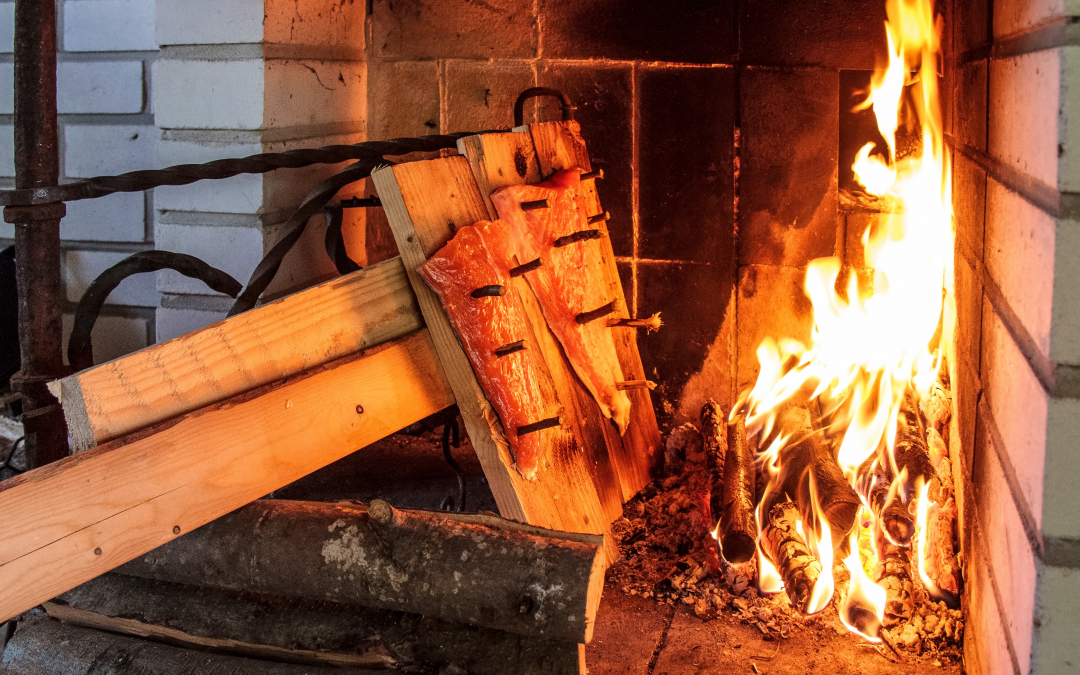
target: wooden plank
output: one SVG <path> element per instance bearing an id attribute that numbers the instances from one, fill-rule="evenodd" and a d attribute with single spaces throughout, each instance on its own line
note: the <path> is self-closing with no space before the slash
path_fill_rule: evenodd
<path id="1" fill-rule="evenodd" d="M 525 277 L 516 277 L 511 282 L 521 298 L 537 337 L 537 344 L 546 362 L 560 400 L 565 407 L 575 436 L 589 459 L 587 463 L 608 522 L 612 522 L 622 515 L 623 493 L 630 488 L 623 485 L 615 462 L 624 455 L 621 438 L 616 426 L 605 418 L 590 393 L 574 372 L 556 337 L 549 328 L 538 300 Z M 490 199 L 490 193 L 503 186 L 538 183 L 541 179 L 531 136 L 527 133 L 501 133 L 464 137 L 458 141 L 459 151 L 468 159 L 491 219 L 499 217 Z M 633 483 L 632 475 L 627 482 Z"/>
<path id="2" fill-rule="evenodd" d="M 402 339 L 325 365 L 292 378 L 216 404 L 141 433 L 118 440 L 0 483 L 0 542 L 0 620 L 7 619 L 238 508 L 454 403 L 426 329 Z"/>
<path id="3" fill-rule="evenodd" d="M 631 420 L 623 439 L 624 454 L 616 459 L 624 489 L 624 500 L 628 500 L 650 481 L 650 474 L 656 466 L 662 452 L 661 441 L 650 393 L 646 388 L 627 389 L 632 403 Z M 541 172 L 545 178 L 558 171 L 576 167 L 586 171 L 592 170 L 585 142 L 580 133 L 580 125 L 575 121 L 534 124 L 529 127 Z M 647 379 L 641 361 L 637 343 L 637 329 L 614 327 L 616 348 L 624 375 L 629 380 Z M 631 317 L 623 290 L 609 236 L 601 240 L 605 253 L 606 279 L 613 297 L 617 298 L 617 316 Z M 604 212 L 593 181 L 586 181 L 582 187 L 582 193 L 590 204 L 592 213 Z M 597 227 L 607 233 L 607 222 L 600 222 Z"/>
<path id="4" fill-rule="evenodd" d="M 413 332 L 424 325 L 400 259 L 395 258 L 292 295 L 192 333 L 75 374 L 49 385 L 62 403 L 76 450 L 83 450 L 236 395 Z"/>
<path id="5" fill-rule="evenodd" d="M 443 368 L 454 394 L 471 440 L 502 516 L 551 529 L 599 534 L 611 533 L 582 453 L 573 447 L 554 448 L 542 461 L 536 482 L 525 481 L 513 468 L 508 446 L 493 409 L 482 391 L 436 295 L 422 282 L 415 270 L 450 240 L 455 229 L 489 218 L 466 157 L 456 156 L 436 160 L 399 164 L 376 171 L 372 175 Z M 617 554 L 612 537 L 606 536 L 604 545 L 611 561 Z"/>

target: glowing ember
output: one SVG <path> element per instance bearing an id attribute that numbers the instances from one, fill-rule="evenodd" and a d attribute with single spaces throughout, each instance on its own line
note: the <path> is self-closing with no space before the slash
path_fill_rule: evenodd
<path id="1" fill-rule="evenodd" d="M 877 537 L 887 536 L 892 545 L 916 548 L 919 575 L 930 594 L 937 590 L 926 570 L 928 516 L 932 505 L 927 482 L 934 471 L 912 466 L 910 438 L 923 436 L 917 403 L 930 395 L 951 345 L 953 332 L 953 232 L 948 160 L 945 154 L 939 108 L 937 66 L 940 26 L 935 20 L 931 0 L 887 0 L 889 65 L 874 75 L 868 96 L 858 109 L 872 109 L 887 147 L 868 144 L 859 151 L 853 167 L 858 182 L 888 208 L 862 236 L 864 260 L 851 263 L 866 270 L 868 285 L 834 256 L 810 261 L 803 287 L 813 306 L 813 329 L 809 345 L 787 338 L 766 338 L 756 350 L 761 370 L 752 390 L 743 393 L 732 414 L 746 414 L 747 434 L 757 434 L 762 472 L 769 481 L 761 502 L 789 499 L 799 503 L 803 519 L 796 528 L 823 567 L 804 612 L 811 614 L 827 607 L 834 593 L 833 547 L 847 540 L 851 551 L 843 561 L 852 577 L 840 607 L 840 617 L 851 630 L 877 642 L 884 619 L 887 592 L 869 576 L 878 565 Z M 861 502 L 856 522 L 838 522 L 826 499 L 824 483 L 817 484 L 809 467 L 809 496 L 787 477 L 788 449 L 806 440 L 780 423 L 784 409 L 801 405 L 821 419 L 813 434 L 828 438 L 835 463 Z M 759 553 L 760 589 L 776 593 L 782 586 L 781 576 L 763 548 Z M 904 157 L 897 154 L 897 130 L 900 124 L 920 132 L 921 145 Z M 766 523 L 768 506 L 758 506 L 758 524 Z M 918 504 L 917 524 L 908 510 L 913 500 Z"/>

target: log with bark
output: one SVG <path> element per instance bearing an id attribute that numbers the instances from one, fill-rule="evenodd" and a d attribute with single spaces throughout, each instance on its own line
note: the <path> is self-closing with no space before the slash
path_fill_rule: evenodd
<path id="1" fill-rule="evenodd" d="M 929 508 L 927 530 L 927 544 L 928 560 L 926 561 L 927 573 L 952 603 L 959 599 L 961 572 L 956 553 L 956 525 L 958 514 L 956 506 L 951 497 L 943 504 L 934 504 Z"/>
<path id="2" fill-rule="evenodd" d="M 790 499 L 795 500 L 804 523 L 816 523 L 811 492 L 811 477 L 821 511 L 829 523 L 834 546 L 843 546 L 855 521 L 861 503 L 857 494 L 847 481 L 821 434 L 813 430 L 810 410 L 799 405 L 786 405 L 778 415 L 779 432 L 789 437 L 792 441 L 780 451 L 780 488 Z"/>
<path id="3" fill-rule="evenodd" d="M 910 548 L 895 545 L 882 536 L 878 538 L 878 553 L 879 561 L 877 582 L 886 592 L 886 603 L 884 611 L 884 626 L 889 627 L 911 618 L 914 611 L 914 598 L 911 574 L 911 553 Z"/>
<path id="4" fill-rule="evenodd" d="M 793 605 L 800 611 L 805 611 L 812 596 L 813 589 L 822 570 L 820 562 L 813 554 L 795 527 L 800 517 L 798 509 L 793 502 L 786 501 L 772 505 L 768 512 L 767 519 L 762 532 L 762 540 L 765 553 L 774 564 L 784 582 L 785 589 Z"/>
<path id="5" fill-rule="evenodd" d="M 605 569 L 600 536 L 549 531 L 487 515 L 452 514 L 396 509 L 376 499 L 371 506 L 260 500 L 128 563 L 116 571 L 130 575 L 193 585 L 349 603 L 407 612 L 554 640 L 582 643 L 590 640 Z"/>
<path id="6" fill-rule="evenodd" d="M 5 649 L 0 672 L 13 675 L 59 673 L 66 675 L 117 675 L 135 673 L 152 673 L 156 675 L 188 675 L 195 673 L 210 675 L 385 675 L 388 671 L 383 669 L 301 665 L 197 651 L 92 629 L 62 624 L 42 617 L 22 622 Z"/>
<path id="7" fill-rule="evenodd" d="M 710 510 L 714 518 L 718 521 L 722 510 L 725 462 L 727 453 L 727 426 L 726 417 L 721 407 L 716 401 L 709 399 L 702 408 L 701 414 L 702 428 L 701 432 L 710 480 Z"/>
<path id="8" fill-rule="evenodd" d="M 751 560 L 756 550 L 758 527 L 755 513 L 757 474 L 754 456 L 746 437 L 745 420 L 740 416 L 731 425 L 726 425 L 727 439 L 727 449 L 723 467 L 723 497 L 720 513 L 719 541 L 721 553 L 725 559 L 734 564 L 744 563 Z"/>
<path id="9" fill-rule="evenodd" d="M 581 672 L 581 645 L 518 635 L 513 633 L 453 623 L 419 615 L 365 607 L 197 587 L 109 573 L 76 588 L 44 606 L 53 618 L 75 625 L 240 656 L 311 665 L 392 668 L 429 672 L 458 669 L 478 675 L 500 675 L 511 672 L 527 675 L 575 675 Z"/>
<path id="10" fill-rule="evenodd" d="M 870 493 L 870 506 L 881 522 L 888 536 L 894 543 L 904 546 L 910 545 L 915 532 L 915 524 L 911 509 L 911 502 L 917 495 L 919 483 L 929 483 L 936 475 L 936 471 L 929 457 L 925 434 L 913 392 L 908 391 L 905 395 L 899 411 L 895 446 L 891 458 L 884 452 L 879 453 L 874 471 L 874 483 Z M 902 476 L 903 480 L 897 481 L 897 476 Z"/>

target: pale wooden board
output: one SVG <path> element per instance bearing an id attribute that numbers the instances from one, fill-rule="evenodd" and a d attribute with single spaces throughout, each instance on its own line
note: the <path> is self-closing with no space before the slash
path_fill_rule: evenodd
<path id="1" fill-rule="evenodd" d="M 542 461 L 536 482 L 525 481 L 513 468 L 508 446 L 492 407 L 482 391 L 436 295 L 424 283 L 414 271 L 452 238 L 452 231 L 489 218 L 466 157 L 456 156 L 435 160 L 400 164 L 375 171 L 372 175 L 441 362 L 457 400 L 466 427 L 502 516 L 552 529 L 605 535 L 605 549 L 612 561 L 618 553 L 583 454 L 577 450 L 552 452 Z"/>
<path id="2" fill-rule="evenodd" d="M 455 402 L 426 329 L 399 340 L 331 363 L 288 380 L 222 402 L 142 433 L 121 439 L 0 483 L 0 590 L 0 620 L 10 618 L 300 478 Z"/>
<path id="3" fill-rule="evenodd" d="M 183 336 L 67 377 L 50 386 L 61 399 L 77 451 L 82 450 L 267 384 L 407 334 L 422 327 L 423 322 L 399 257 L 327 282 Z"/>
<path id="4" fill-rule="evenodd" d="M 636 388 L 627 391 L 632 403 L 630 423 L 623 439 L 624 454 L 614 458 L 624 489 L 624 501 L 629 499 L 650 481 L 650 473 L 657 463 L 662 450 L 660 437 L 650 393 L 647 389 Z M 534 124 L 529 127 L 543 178 L 558 171 L 577 167 L 587 172 L 593 170 L 577 121 Z M 613 328 L 617 352 L 624 375 L 629 381 L 646 379 L 637 344 L 637 329 L 620 327 Z M 609 236 L 599 241 L 605 250 L 606 279 L 613 297 L 617 298 L 618 313 L 614 316 L 630 317 Z M 596 182 L 591 180 L 583 182 L 582 193 L 591 204 L 593 214 L 603 211 L 596 189 Z M 606 222 L 596 225 L 607 233 Z"/>
<path id="5" fill-rule="evenodd" d="M 556 337 L 548 327 L 538 300 L 524 276 L 512 280 L 515 289 L 521 297 L 560 400 L 566 408 L 575 435 L 589 460 L 587 464 L 609 523 L 622 515 L 623 494 L 630 486 L 623 487 L 613 458 L 623 457 L 622 440 L 616 426 L 603 415 L 591 394 L 575 374 Z M 458 140 L 459 151 L 468 159 L 491 219 L 498 217 L 489 195 L 502 186 L 539 183 L 541 179 L 531 136 L 527 133 L 503 133 L 469 136 Z"/>

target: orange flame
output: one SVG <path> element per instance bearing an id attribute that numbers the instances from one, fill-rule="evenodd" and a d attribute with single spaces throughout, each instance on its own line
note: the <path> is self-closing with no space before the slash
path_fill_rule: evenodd
<path id="1" fill-rule="evenodd" d="M 772 436 L 781 404 L 809 392 L 829 419 L 830 435 L 839 439 L 836 461 L 864 502 L 858 524 L 850 534 L 851 552 L 843 561 L 852 576 L 840 616 L 851 629 L 875 641 L 884 615 L 885 593 L 866 573 L 878 563 L 876 546 L 859 546 L 861 532 L 870 541 L 880 529 L 868 507 L 870 460 L 883 451 L 893 477 L 889 498 L 898 493 L 907 502 L 915 495 L 903 494 L 905 476 L 894 457 L 899 411 L 906 391 L 928 396 L 952 342 L 955 314 L 952 296 L 954 240 L 949 163 L 943 140 L 937 77 L 940 24 L 934 17 L 932 0 L 887 0 L 886 37 L 889 57 L 887 67 L 875 73 L 867 97 L 856 109 L 872 109 L 886 148 L 867 143 L 859 152 L 852 168 L 859 183 L 888 207 L 862 236 L 864 259 L 847 262 L 863 271 L 863 281 L 836 256 L 809 262 L 803 288 L 813 307 L 813 328 L 809 344 L 786 338 L 766 337 L 758 347 L 759 376 L 751 390 L 742 393 L 733 413 L 745 411 L 748 430 L 763 440 Z M 808 523 L 803 535 L 824 568 L 809 605 L 814 612 L 826 606 L 833 594 L 833 537 L 812 485 L 815 523 Z M 792 438 L 785 437 L 771 443 L 758 457 L 770 484 L 765 493 L 777 489 L 781 451 Z M 929 512 L 926 486 L 919 486 L 919 527 L 924 534 Z M 762 587 L 776 588 L 779 576 L 761 555 Z M 920 533 L 917 558 L 925 584 L 926 536 Z M 902 125 L 908 137 L 917 131 L 916 143 L 905 141 L 903 153 L 898 149 L 898 131 Z"/>

